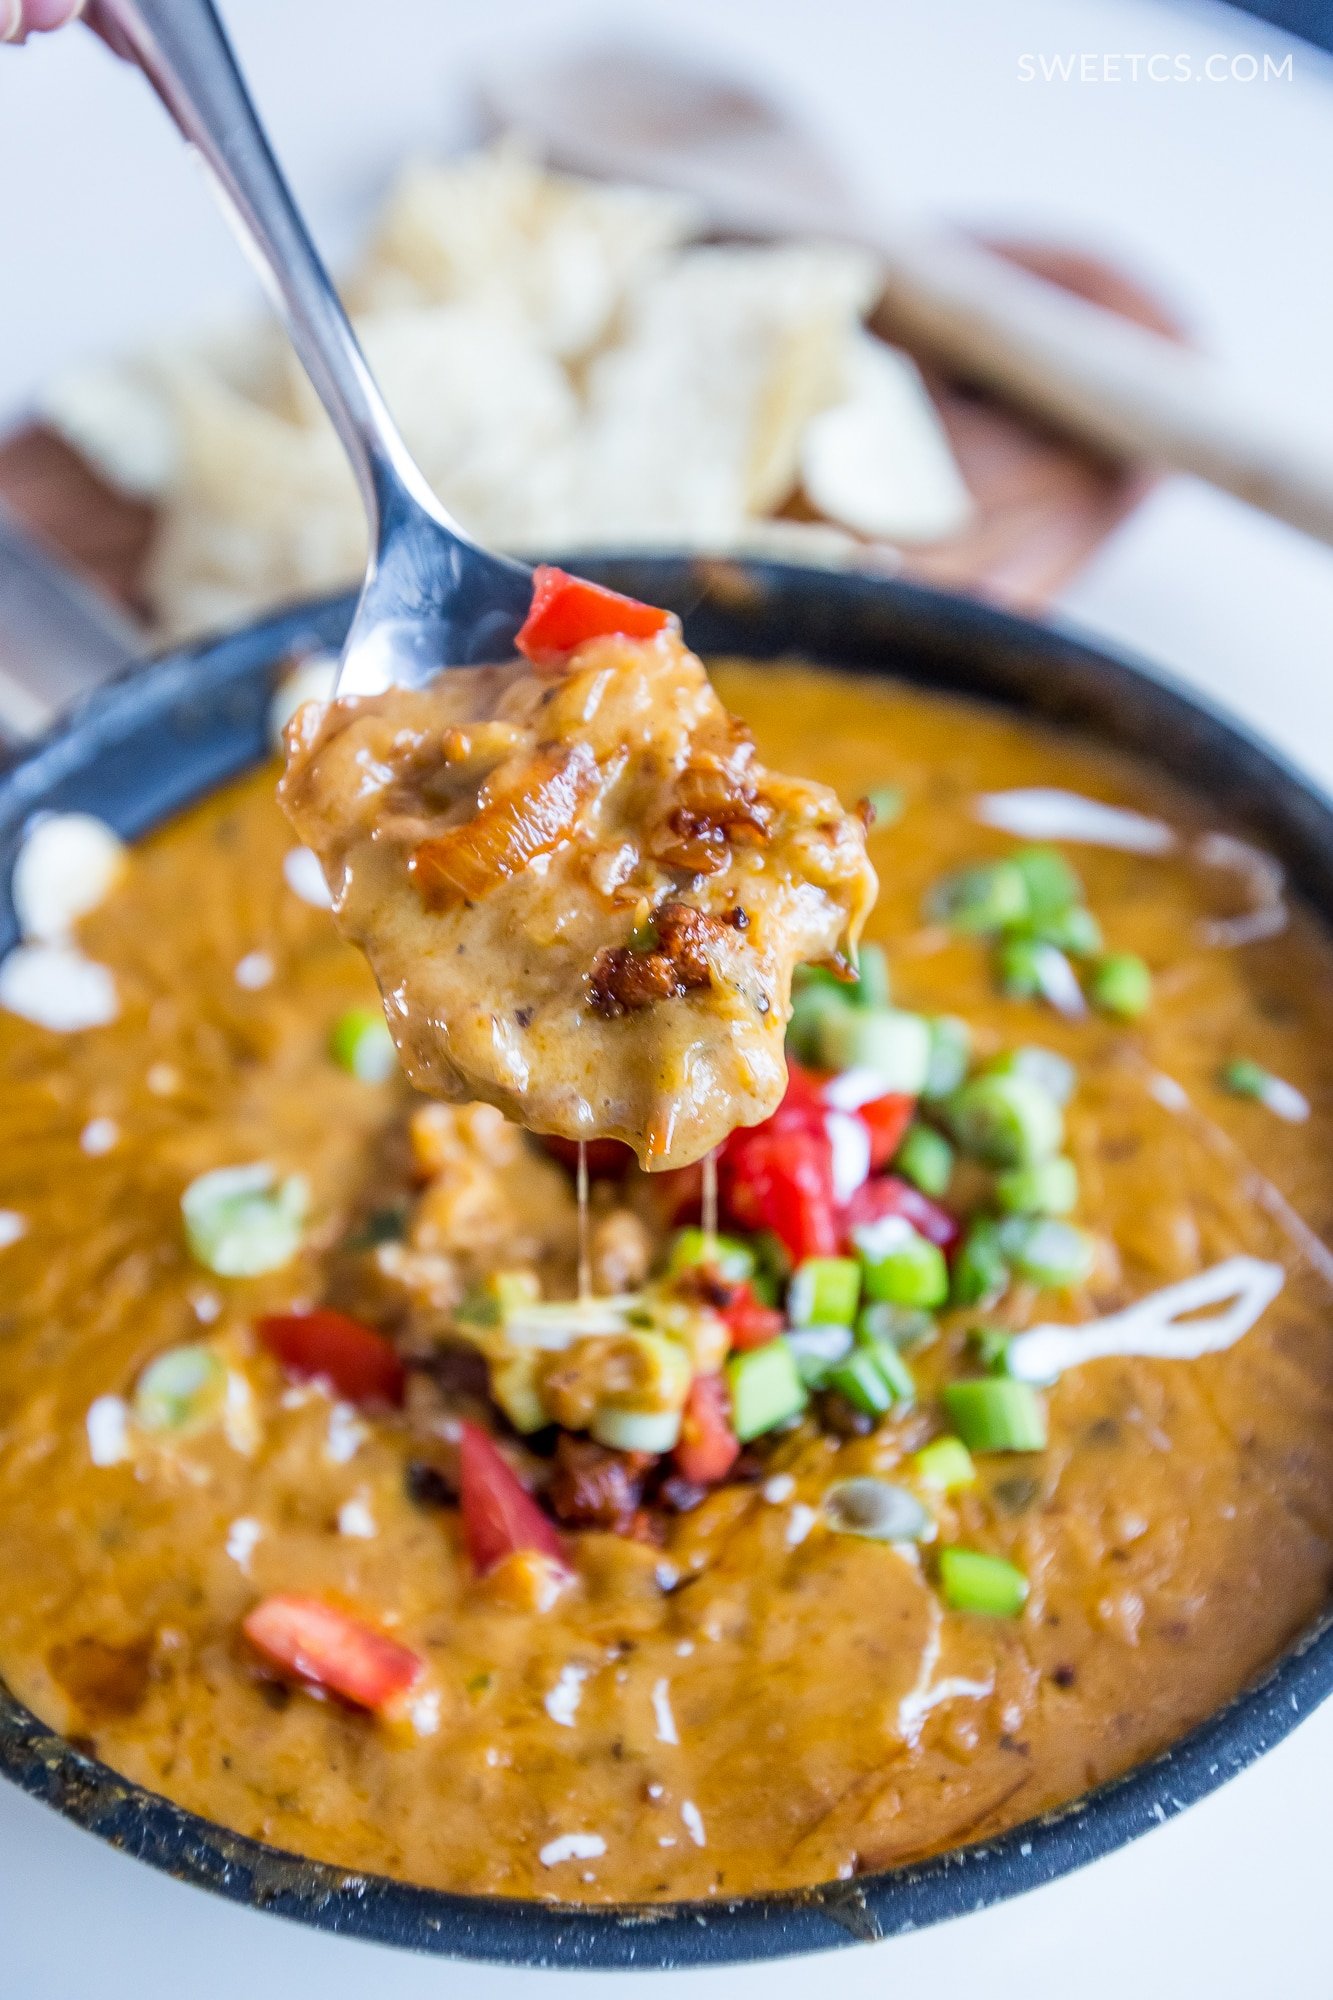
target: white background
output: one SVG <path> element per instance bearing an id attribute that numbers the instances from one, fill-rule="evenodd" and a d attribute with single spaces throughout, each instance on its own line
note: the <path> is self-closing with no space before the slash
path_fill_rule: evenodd
<path id="1" fill-rule="evenodd" d="M 284 159 L 332 254 L 351 243 L 402 150 L 444 144 L 460 132 L 470 65 L 535 41 L 616 29 L 711 50 L 787 91 L 825 128 L 861 180 L 888 201 L 1105 250 L 1158 287 L 1207 345 L 1333 438 L 1333 64 L 1225 9 L 1105 0 L 720 0 L 488 0 L 224 0 L 225 10 Z M 662 2000 L 783 2000 L 831 1973 L 842 1993 L 1098 1999 L 1115 1994 L 1326 2000 L 1333 1988 L 1326 1938 L 1328 1794 L 1333 1790 L 1333 1704 L 1249 1774 L 1143 1842 L 1018 1902 L 831 1961 L 654 1978 Z M 19 53 L 0 50 L 0 409 L 20 407 L 51 367 L 244 302 L 249 280 L 145 88 L 79 32 Z M 483 1999 L 591 1990 L 596 1976 L 502 1971 L 408 1958 L 252 1915 L 151 1875 L 6 1788 L 0 1793 L 0 2000 L 205 2000 L 241 1994 L 248 2000 L 409 2000 L 448 1992 Z M 1213 690 L 1332 783 L 1333 555 L 1189 482 L 1164 486 L 1069 591 L 1061 611 Z M 1022 83 L 1020 54 L 1276 51 L 1292 49 L 1292 81 L 1246 84 Z"/>

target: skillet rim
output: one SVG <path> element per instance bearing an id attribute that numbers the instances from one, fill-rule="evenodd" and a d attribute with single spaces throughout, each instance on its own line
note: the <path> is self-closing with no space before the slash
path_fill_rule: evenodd
<path id="1" fill-rule="evenodd" d="M 311 1861 L 225 1829 L 118 1775 L 46 1727 L 0 1685 L 0 1773 L 87 1830 L 173 1876 L 250 1906 L 365 1939 L 467 1959 L 561 1968 L 681 1968 L 762 1960 L 887 1937 L 993 1904 L 1070 1872 L 1152 1829 L 1256 1760 L 1333 1691 L 1333 1607 L 1328 1608 L 1254 1684 L 1157 1757 L 1080 1799 L 985 1843 L 955 1849 L 915 1865 L 809 1889 L 699 1902 L 591 1906 L 454 1894 Z M 1058 625 L 1041 625 L 980 602 L 889 579 L 740 559 L 602 552 L 567 562 L 613 586 L 681 609 L 698 649 L 763 658 L 790 652 L 845 672 L 886 673 L 1032 710 L 1166 768 L 1175 780 L 1202 767 L 1227 783 L 1226 816 L 1274 846 L 1325 922 L 1333 926 L 1333 806 L 1313 781 L 1204 697 L 1157 671 Z M 344 597 L 285 608 L 231 634 L 174 651 L 99 689 L 0 775 L 0 881 L 28 816 L 48 802 L 79 803 L 81 781 L 101 758 L 118 770 L 111 821 L 135 835 L 255 759 L 274 673 L 291 652 L 336 644 L 353 604 Z M 146 795 L 138 785 L 131 748 L 156 717 L 175 727 L 180 768 Z M 0 903 L 0 952 L 12 941 L 12 911 Z"/>

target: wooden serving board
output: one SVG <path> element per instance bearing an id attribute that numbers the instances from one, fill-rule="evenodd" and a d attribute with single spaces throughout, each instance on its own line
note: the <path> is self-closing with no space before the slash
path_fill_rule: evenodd
<path id="1" fill-rule="evenodd" d="M 974 593 L 1022 610 L 1040 610 L 1144 496 L 1150 482 L 1146 475 L 1109 464 L 958 379 L 943 377 L 923 361 L 928 382 L 976 506 L 975 518 L 960 536 L 904 554 L 903 574 L 940 587 Z M 153 509 L 113 491 L 55 434 L 31 423 L 0 439 L 0 499 L 51 551 L 125 608 L 141 613 L 140 585 L 153 527 Z M 1016 244 L 992 246 L 1051 280 L 1172 337 L 1181 337 L 1162 307 L 1119 271 L 1080 253 Z M 876 330 L 894 339 L 892 320 L 881 314 Z"/>

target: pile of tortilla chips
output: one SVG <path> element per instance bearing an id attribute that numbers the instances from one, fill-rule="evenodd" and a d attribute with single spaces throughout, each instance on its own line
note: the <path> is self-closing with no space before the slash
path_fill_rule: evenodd
<path id="1" fill-rule="evenodd" d="M 898 543 L 938 539 L 963 525 L 971 504 L 914 365 L 864 330 L 879 287 L 871 255 L 830 244 L 725 245 L 698 241 L 699 216 L 679 197 L 558 176 L 504 143 L 456 161 L 408 166 L 346 291 L 362 342 L 410 448 L 449 510 L 481 539 L 522 554 L 645 546 L 716 551 L 765 548 L 815 560 L 884 560 Z M 153 499 L 159 515 L 146 589 L 159 630 L 173 637 L 226 627 L 268 605 L 349 586 L 363 570 L 366 530 L 360 500 L 334 433 L 280 331 L 270 325 L 239 328 L 196 344 L 76 372 L 51 385 L 43 414 L 117 486 Z"/>

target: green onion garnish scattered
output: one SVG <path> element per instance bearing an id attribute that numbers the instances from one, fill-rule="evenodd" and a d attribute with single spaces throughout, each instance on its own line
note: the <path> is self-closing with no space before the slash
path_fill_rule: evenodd
<path id="1" fill-rule="evenodd" d="M 922 1448 L 908 1462 L 919 1484 L 931 1491 L 946 1494 L 967 1489 L 975 1484 L 977 1475 L 970 1453 L 960 1438 L 941 1436 Z"/>
<path id="2" fill-rule="evenodd" d="M 1152 997 L 1152 977 L 1146 962 L 1135 954 L 1119 953 L 1105 956 L 1094 965 L 1088 977 L 1087 994 L 1093 1005 L 1102 1012 L 1124 1020 L 1138 1019 L 1146 1010 Z"/>
<path id="3" fill-rule="evenodd" d="M 1029 891 L 1023 873 L 1012 860 L 968 866 L 942 878 L 931 891 L 926 904 L 927 916 L 961 931 L 979 934 L 998 933 L 1024 923 L 1030 915 Z"/>
<path id="4" fill-rule="evenodd" d="M 785 1337 L 803 1383 L 808 1389 L 815 1390 L 826 1386 L 830 1371 L 850 1354 L 853 1344 L 852 1328 L 834 1325 L 816 1325 L 794 1330 Z"/>
<path id="5" fill-rule="evenodd" d="M 816 1041 L 819 1066 L 839 1071 L 865 1067 L 876 1074 L 884 1092 L 918 1096 L 927 1079 L 930 1061 L 931 1034 L 928 1022 L 919 1015 L 887 1007 L 844 1006 L 840 1009 L 826 1010 L 819 1018 Z"/>
<path id="6" fill-rule="evenodd" d="M 953 1148 L 939 1132 L 923 1124 L 914 1124 L 907 1133 L 893 1161 L 894 1171 L 930 1197 L 939 1198 L 946 1193 L 952 1176 L 954 1161 Z"/>
<path id="7" fill-rule="evenodd" d="M 1006 1375 L 1008 1371 L 1008 1358 L 1010 1345 L 1013 1337 L 1009 1332 L 998 1328 L 979 1326 L 969 1330 L 968 1343 L 980 1366 L 992 1375 Z"/>
<path id="8" fill-rule="evenodd" d="M 183 1191 L 181 1205 L 187 1242 L 197 1261 L 218 1275 L 229 1277 L 255 1276 L 287 1265 L 300 1246 L 302 1227 L 308 1204 L 308 1188 L 303 1178 L 293 1175 L 279 1182 L 273 1168 L 265 1163 L 248 1166 L 219 1168 L 200 1176 Z"/>
<path id="9" fill-rule="evenodd" d="M 1044 918 L 1032 926 L 1032 936 L 1058 948 L 1072 958 L 1085 959 L 1096 956 L 1104 948 L 1101 927 L 1093 913 L 1083 906 L 1074 906 Z"/>
<path id="10" fill-rule="evenodd" d="M 901 818 L 906 808 L 906 794 L 900 786 L 884 785 L 870 790 L 864 797 L 871 810 L 871 827 L 875 830 L 882 830 L 897 823 Z"/>
<path id="11" fill-rule="evenodd" d="M 1036 1045 L 1026 1045 L 1006 1051 L 986 1064 L 984 1073 L 990 1075 L 1019 1075 L 1038 1085 L 1062 1108 L 1071 1099 L 1077 1082 L 1077 1072 L 1073 1064 L 1054 1051 Z"/>
<path id="12" fill-rule="evenodd" d="M 826 1524 L 832 1531 L 887 1542 L 912 1542 L 930 1539 L 935 1525 L 918 1499 L 904 1488 L 870 1475 L 838 1482 L 824 1495 L 823 1512 Z"/>
<path id="13" fill-rule="evenodd" d="M 938 1331 L 935 1320 L 929 1312 L 881 1301 L 865 1306 L 858 1316 L 856 1323 L 857 1338 L 864 1343 L 889 1342 L 899 1350 L 908 1351 L 924 1346 L 934 1339 Z"/>
<path id="14" fill-rule="evenodd" d="M 995 1182 L 996 1200 L 1001 1209 L 1010 1214 L 1060 1216 L 1068 1215 L 1076 1206 L 1078 1198 L 1078 1174 L 1072 1161 L 1061 1156 L 1027 1166 L 1012 1168 L 997 1175 Z"/>
<path id="15" fill-rule="evenodd" d="M 1000 1234 L 1000 1225 L 991 1217 L 975 1217 L 968 1225 L 954 1257 L 951 1276 L 951 1303 L 963 1307 L 992 1305 L 1002 1296 L 1009 1283 L 1010 1273 Z"/>
<path id="16" fill-rule="evenodd" d="M 1022 1571 L 1002 1558 L 958 1547 L 942 1549 L 939 1558 L 939 1580 L 944 1601 L 950 1609 L 992 1616 L 1013 1617 L 1020 1613 L 1029 1593 L 1029 1583 Z"/>
<path id="17" fill-rule="evenodd" d="M 1061 1013 L 1075 1018 L 1086 1012 L 1081 990 L 1068 958 L 1055 945 L 1037 938 L 1014 936 L 1002 941 L 996 953 L 996 975 L 1001 990 L 1011 998 L 1044 999 Z"/>
<path id="18" fill-rule="evenodd" d="M 685 1227 L 676 1231 L 671 1240 L 666 1267 L 668 1276 L 678 1276 L 687 1271 L 706 1266 L 710 1267 L 729 1283 L 750 1281 L 755 1275 L 757 1261 L 755 1251 L 746 1241 L 734 1236 L 708 1233 L 697 1227 Z"/>
<path id="19" fill-rule="evenodd" d="M 1044 1451 L 1047 1441 L 1047 1426 L 1042 1402 L 1029 1384 L 1002 1378 L 990 1377 L 984 1379 L 955 1382 L 946 1386 L 942 1397 L 946 1412 L 966 1447 L 973 1453 Z"/>
<path id="20" fill-rule="evenodd" d="M 1095 1265 L 1096 1242 L 1088 1232 L 1064 1221 L 1046 1217 L 1012 1217 L 1000 1225 L 1000 1244 L 1014 1274 L 1048 1288 L 1069 1288 L 1085 1283 Z"/>
<path id="21" fill-rule="evenodd" d="M 889 1008 L 892 995 L 891 978 L 887 955 L 881 946 L 873 943 L 862 943 L 858 955 L 858 976 L 849 993 L 856 1004 L 870 1008 Z"/>
<path id="22" fill-rule="evenodd" d="M 855 1318 L 861 1290 L 861 1266 L 855 1258 L 827 1257 L 805 1259 L 792 1274 L 786 1300 L 787 1317 L 795 1328 L 820 1324 L 850 1326 Z"/>
<path id="23" fill-rule="evenodd" d="M 929 1102 L 937 1101 L 952 1094 L 966 1080 L 971 1054 L 971 1035 L 967 1023 L 955 1017 L 941 1016 L 930 1020 L 930 1043 L 926 1080 L 920 1095 Z"/>
<path id="24" fill-rule="evenodd" d="M 853 1238 L 863 1266 L 863 1285 L 867 1301 L 930 1310 L 944 1303 L 949 1294 L 949 1273 L 942 1251 L 900 1217 L 888 1217 L 853 1231 Z"/>
<path id="25" fill-rule="evenodd" d="M 1076 872 L 1058 850 L 1049 846 L 1034 846 L 1021 849 L 1010 858 L 1010 865 L 1018 871 L 1024 882 L 1027 898 L 1027 920 L 1035 925 L 1059 916 L 1083 901 L 1083 886 Z"/>
<path id="26" fill-rule="evenodd" d="M 135 1389 L 133 1402 L 136 1418 L 145 1429 L 160 1432 L 194 1429 L 219 1414 L 226 1395 L 226 1370 L 220 1358 L 206 1345 L 194 1343 L 171 1348 L 152 1361 L 140 1376 Z"/>
<path id="27" fill-rule="evenodd" d="M 1237 1058 L 1225 1064 L 1217 1076 L 1221 1087 L 1235 1096 L 1256 1100 L 1290 1123 L 1303 1122 L 1310 1114 L 1310 1103 L 1297 1088 L 1248 1058 Z"/>
<path id="28" fill-rule="evenodd" d="M 808 1397 L 794 1355 L 782 1337 L 731 1357 L 726 1365 L 732 1408 L 732 1426 L 742 1443 L 767 1432 L 803 1411 Z"/>
<path id="29" fill-rule="evenodd" d="M 347 1011 L 337 1021 L 330 1036 L 329 1053 L 339 1066 L 363 1082 L 376 1085 L 387 1082 L 398 1069 L 397 1051 L 382 1012 L 376 1009 L 355 1008 Z"/>
<path id="30" fill-rule="evenodd" d="M 827 1386 L 843 1395 L 854 1407 L 871 1416 L 882 1416 L 896 1403 L 909 1403 L 914 1397 L 915 1385 L 900 1355 L 888 1342 L 858 1347 L 827 1374 Z"/>
<path id="31" fill-rule="evenodd" d="M 1060 1104 L 1039 1084 L 1022 1074 L 991 1072 L 972 1078 L 948 1102 L 945 1113 L 961 1147 L 994 1167 L 1011 1167 L 1031 1164 L 1058 1153 L 1063 1139 L 1063 1118 Z"/>

